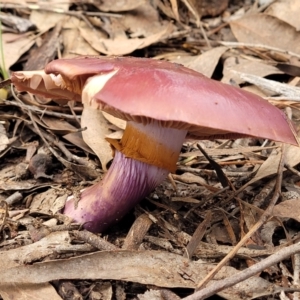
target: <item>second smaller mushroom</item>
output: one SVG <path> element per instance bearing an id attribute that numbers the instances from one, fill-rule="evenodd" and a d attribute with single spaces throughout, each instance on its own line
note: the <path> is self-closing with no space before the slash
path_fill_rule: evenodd
<path id="1" fill-rule="evenodd" d="M 43 72 L 37 73 L 15 72 L 12 76 L 12 81 L 21 92 L 25 90 L 50 97 L 80 100 L 80 95 L 84 107 L 99 109 L 127 121 L 127 125 L 121 141 L 108 139 L 115 153 L 113 162 L 102 181 L 84 190 L 76 206 L 74 198 L 66 203 L 64 213 L 94 232 L 101 232 L 119 220 L 133 207 L 163 181 L 169 172 L 174 172 L 182 144 L 187 135 L 203 139 L 250 137 L 260 137 L 297 145 L 298 141 L 292 126 L 283 113 L 263 99 L 255 95 L 237 88 L 209 79 L 199 73 L 177 64 L 150 59 L 134 58 L 82 57 L 75 59 L 59 59 L 48 64 Z M 33 76 L 35 76 L 35 85 L 31 85 Z"/>

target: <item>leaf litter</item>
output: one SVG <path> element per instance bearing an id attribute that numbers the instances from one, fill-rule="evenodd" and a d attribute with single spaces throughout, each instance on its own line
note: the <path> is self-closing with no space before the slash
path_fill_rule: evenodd
<path id="1" fill-rule="evenodd" d="M 75 299 L 158 299 L 171 299 L 203 299 L 215 294 L 227 299 L 267 299 L 268 295 L 279 294 L 290 298 L 299 291 L 297 269 L 290 261 L 298 259 L 297 251 L 289 247 L 297 246 L 298 237 L 300 201 L 299 177 L 300 149 L 294 146 L 286 146 L 283 152 L 280 144 L 269 141 L 251 139 L 206 141 L 187 140 L 183 146 L 176 174 L 165 181 L 128 216 L 102 236 L 89 233 L 73 225 L 60 211 L 69 195 L 75 195 L 101 177 L 113 157 L 105 137 L 119 139 L 125 126 L 124 122 L 106 114 L 102 117 L 101 130 L 97 129 L 97 138 L 86 130 L 91 120 L 83 118 L 81 105 L 72 103 L 60 105 L 50 99 L 23 94 L 16 95 L 10 94 L 8 99 L 0 99 L 0 201 L 7 204 L 0 205 L 0 294 L 3 299 L 67 299 L 71 293 Z M 4 0 L 1 13 L 3 54 L 6 69 L 13 70 L 41 68 L 56 57 L 68 58 L 80 55 L 128 55 L 163 59 L 182 64 L 207 76 L 257 93 L 286 112 L 299 128 L 299 57 L 299 20 L 300 2 L 295 0 L 275 1 L 266 5 L 263 1 L 198 1 L 113 1 L 90 2 L 52 1 L 45 6 L 43 0 L 35 3 Z M 210 280 L 200 295 L 192 292 L 228 253 L 236 253 Z M 210 163 L 219 164 L 230 185 L 224 188 Z M 256 276 L 248 275 L 243 282 L 236 281 L 227 286 L 229 280 L 251 270 L 253 266 L 257 267 Z M 256 226 L 270 206 L 272 202 L 274 208 L 260 227 Z M 279 260 L 265 265 L 266 257 L 271 258 L 280 252 Z M 197 143 L 210 155 L 209 160 L 198 150 Z M 276 201 L 277 184 L 281 185 L 281 197 Z M 94 140 L 95 145 L 90 148 L 84 139 Z M 244 237 L 245 241 L 242 247 L 236 246 Z M 216 289 L 221 283 L 228 288 Z"/>

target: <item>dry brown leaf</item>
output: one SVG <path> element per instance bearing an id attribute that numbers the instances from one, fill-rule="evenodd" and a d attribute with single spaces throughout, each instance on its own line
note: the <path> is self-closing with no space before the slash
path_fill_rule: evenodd
<path id="1" fill-rule="evenodd" d="M 175 19 L 174 13 L 170 4 L 171 3 L 160 1 L 162 0 L 157 0 L 156 3 L 158 9 L 164 14 L 168 17 L 172 19 Z"/>
<path id="2" fill-rule="evenodd" d="M 144 284 L 173 288 L 177 287 L 186 288 L 195 288 L 197 284 L 215 265 L 192 261 L 181 256 L 163 251 L 135 251 L 117 250 L 115 251 L 102 251 L 73 258 L 39 263 L 7 269 L 2 271 L 0 275 L 0 286 L 6 283 L 40 283 L 63 279 L 82 279 L 91 280 L 96 279 L 129 281 Z M 262 292 L 274 285 L 259 277 L 252 277 L 230 288 L 218 293 L 218 294 L 227 299 L 241 299 L 235 296 L 241 293 L 257 293 Z M 225 266 L 216 276 L 216 280 L 236 274 L 238 271 L 231 267 Z M 213 279 L 210 284 L 214 283 Z"/>
<path id="3" fill-rule="evenodd" d="M 215 148 L 205 148 L 205 150 L 209 156 L 219 156 L 230 155 L 243 154 L 251 152 L 259 152 L 263 150 L 265 150 L 277 148 L 277 146 L 264 147 L 258 146 L 251 146 L 247 147 L 227 148 L 219 148 L 221 149 Z M 192 157 L 190 156 L 204 157 L 204 155 L 200 152 L 202 151 L 194 151 L 192 152 L 182 153 L 181 152 L 180 157 Z"/>
<path id="4" fill-rule="evenodd" d="M 93 4 L 98 7 L 99 10 L 106 12 L 110 11 L 111 12 L 117 12 L 128 11 L 133 10 L 137 8 L 141 5 L 145 4 L 148 1 L 144 0 L 113 0 L 115 1 L 107 0 L 102 0 L 100 4 L 98 3 Z"/>
<path id="5" fill-rule="evenodd" d="M 180 20 L 178 9 L 178 4 L 177 0 L 170 0 L 170 2 L 173 13 L 174 16 L 177 21 L 181 21 Z"/>
<path id="6" fill-rule="evenodd" d="M 173 179 L 186 183 L 190 184 L 195 183 L 197 184 L 206 186 L 207 184 L 207 183 L 204 178 L 201 177 L 188 172 L 186 172 L 180 175 L 174 174 L 172 175 Z"/>
<path id="7" fill-rule="evenodd" d="M 278 170 L 278 168 L 281 156 L 281 152 L 279 151 L 273 150 L 272 154 L 268 157 L 268 158 L 260 167 L 254 178 L 250 180 L 251 181 L 246 184 L 249 185 L 253 183 L 254 183 L 259 180 L 272 175 L 277 174 Z M 295 146 L 290 145 L 286 145 L 285 158 L 285 163 L 294 166 L 300 163 L 300 148 Z"/>
<path id="8" fill-rule="evenodd" d="M 95 49 L 101 53 L 109 55 L 122 55 L 129 54 L 137 49 L 141 49 L 159 41 L 167 37 L 173 30 L 173 25 L 171 23 L 162 26 L 160 31 L 147 37 L 143 38 L 130 38 L 132 39 L 126 37 L 114 39 L 110 39 L 99 37 L 99 32 L 89 28 L 80 28 L 80 32 L 83 38 Z"/>
<path id="9" fill-rule="evenodd" d="M 14 267 L 19 266 L 25 263 L 29 263 L 33 261 L 36 261 L 54 253 L 63 247 L 67 248 L 68 245 L 71 245 L 71 239 L 68 231 L 61 231 L 59 232 L 54 232 L 37 242 L 32 244 L 27 245 L 17 248 L 8 250 L 0 251 L 0 271 L 5 270 Z"/>
<path id="10" fill-rule="evenodd" d="M 67 0 L 63 1 L 59 0 L 47 0 L 47 2 L 46 2 L 43 0 L 36 0 L 34 1 L 30 0 L 26 0 L 27 4 L 27 5 L 34 2 L 37 5 L 42 9 L 45 8 L 50 8 L 50 7 L 54 10 L 59 11 L 57 12 L 68 11 L 69 6 L 73 3 L 71 0 Z"/>
<path id="11" fill-rule="evenodd" d="M 100 160 L 103 170 L 107 171 L 107 163 L 113 158 L 112 154 L 112 150 L 109 144 L 105 139 L 106 135 L 110 134 L 109 125 L 105 118 L 100 110 L 96 110 L 87 106 L 85 106 L 82 113 L 81 122 L 82 128 L 87 127 L 87 129 L 82 132 L 83 139 L 87 144 L 94 152 Z"/>
<path id="12" fill-rule="evenodd" d="M 29 180 L 23 181 L 18 181 L 12 180 L 14 181 L 9 181 L 1 182 L 0 185 L 0 190 L 7 191 L 21 191 L 32 190 L 44 187 L 48 187 L 52 184 L 48 183 L 36 184 L 36 180 L 32 180 L 31 183 Z"/>
<path id="13" fill-rule="evenodd" d="M 235 233 L 237 236 L 239 232 L 239 228 L 237 224 L 235 222 L 234 224 L 227 223 L 229 224 L 225 227 L 223 223 L 215 223 L 211 228 L 211 233 L 215 240 L 222 243 L 223 244 L 231 244 L 235 245 L 236 244 L 235 237 Z M 232 228 L 232 225 L 233 225 L 235 230 L 233 232 Z M 198 250 L 201 246 L 201 243 L 200 246 L 199 245 Z"/>
<path id="14" fill-rule="evenodd" d="M 78 132 L 78 129 L 67 121 L 61 119 L 45 116 L 44 115 L 42 119 L 40 119 L 35 116 L 33 116 L 33 117 L 37 123 L 51 131 L 58 134 L 64 134 L 63 138 L 85 151 L 92 154 L 94 153 L 86 144 L 83 140 L 81 132 Z"/>
<path id="15" fill-rule="evenodd" d="M 57 191 L 57 189 L 51 189 L 51 188 L 46 191 L 42 193 L 38 193 L 38 194 L 34 196 L 30 206 L 30 212 L 40 213 L 46 215 L 53 215 L 60 211 L 65 205 L 68 196 L 65 192 L 63 195 L 59 195 Z"/>
<path id="16" fill-rule="evenodd" d="M 299 0 L 277 0 L 269 6 L 265 12 L 267 14 L 274 16 L 283 21 L 284 21 L 289 24 L 296 28 L 296 30 L 300 30 L 300 4 Z"/>
<path id="17" fill-rule="evenodd" d="M 71 162 L 67 160 L 62 157 L 56 156 L 57 159 L 67 168 L 73 171 L 80 176 L 81 176 L 86 179 L 95 179 L 99 177 L 99 173 L 95 170 L 95 167 L 93 163 L 89 164 L 89 163 L 82 165 L 75 163 Z"/>
<path id="18" fill-rule="evenodd" d="M 194 56 L 180 56 L 172 60 L 173 62 L 181 64 L 189 68 L 199 72 L 210 78 L 211 78 L 216 67 L 219 61 L 221 56 L 226 52 L 228 48 L 226 47 L 220 46 L 222 47 L 217 47 L 207 51 L 200 55 Z"/>
<path id="19" fill-rule="evenodd" d="M 25 5 L 23 6 L 27 5 L 27 4 L 26 0 L 19 0 L 21 1 L 17 0 L 2 0 L 1 3 L 2 4 L 6 4 L 4 3 L 9 4 L 14 4 Z"/>
<path id="20" fill-rule="evenodd" d="M 79 130 L 74 126 L 72 125 L 68 122 L 62 119 L 56 117 L 44 116 L 41 118 L 40 118 L 35 115 L 33 117 L 35 122 L 37 123 L 48 130 L 53 131 L 54 133 L 62 135 L 67 134 L 71 132 L 76 132 Z"/>
<path id="21" fill-rule="evenodd" d="M 138 297 L 139 300 L 159 300 L 163 299 L 161 295 L 161 292 L 158 290 L 154 290 L 152 289 L 147 291 L 143 294 L 139 294 Z"/>
<path id="22" fill-rule="evenodd" d="M 166 26 L 168 22 L 166 21 L 161 21 L 161 19 L 157 9 L 149 2 L 140 6 L 136 9 L 132 11 L 123 14 L 123 18 L 119 19 L 120 24 L 122 24 L 125 30 L 130 32 L 130 37 L 132 38 L 143 37 L 147 37 L 153 34 L 159 33 L 162 29 L 162 26 Z"/>
<path id="23" fill-rule="evenodd" d="M 223 70 L 223 75 L 222 82 L 229 84 L 233 81 L 238 84 L 245 82 L 236 72 L 240 72 L 255 75 L 261 77 L 263 77 L 274 74 L 284 74 L 279 69 L 271 65 L 266 64 L 262 61 L 255 60 L 249 60 L 241 58 L 230 57 L 225 60 Z"/>
<path id="24" fill-rule="evenodd" d="M 243 86 L 242 89 L 250 92 L 259 96 L 263 98 L 264 97 L 268 96 L 267 93 L 266 93 L 257 87 L 258 86 L 252 85 L 246 85 L 248 86 Z"/>
<path id="25" fill-rule="evenodd" d="M 7 13 L 1 13 L 0 15 L 0 19 L 2 23 L 2 32 L 5 32 L 5 26 L 6 26 L 12 30 L 8 32 L 20 33 L 24 33 L 28 31 L 33 30 L 35 29 L 35 25 L 29 20 L 27 18 L 21 17 Z"/>
<path id="26" fill-rule="evenodd" d="M 189 10 L 191 17 L 192 15 L 195 19 L 195 22 L 197 27 L 200 27 L 201 12 L 201 8 L 197 9 L 196 2 L 195 0 L 181 0 L 187 8 Z M 202 2 L 202 0 L 200 3 L 201 6 Z"/>
<path id="27" fill-rule="evenodd" d="M 30 19 L 32 23 L 34 23 L 41 32 L 45 32 L 49 30 L 64 19 L 66 15 L 62 14 L 40 10 L 33 10 L 30 15 Z M 47 20 L 47 22 L 44 21 Z"/>
<path id="28" fill-rule="evenodd" d="M 2 36 L 3 54 L 4 52 L 5 65 L 8 70 L 26 51 L 30 49 L 34 42 L 28 35 L 23 34 L 3 33 Z"/>
<path id="29" fill-rule="evenodd" d="M 0 126 L 0 152 L 4 150 L 8 147 L 9 141 L 5 128 L 1 123 Z"/>
<path id="30" fill-rule="evenodd" d="M 57 293 L 55 289 L 51 284 L 47 283 L 43 283 L 41 284 L 10 284 L 4 285 L 0 287 L 0 294 L 4 300 L 10 300 L 14 299 L 23 300 L 63 300 Z"/>
<path id="31" fill-rule="evenodd" d="M 63 136 L 64 140 L 65 139 L 74 145 L 75 145 L 85 151 L 89 153 L 94 154 L 94 153 L 89 146 L 85 143 L 83 139 L 82 134 L 81 132 L 78 132 L 74 133 L 70 133 Z"/>
<path id="32" fill-rule="evenodd" d="M 189 0 L 195 3 L 194 4 L 200 16 L 208 16 L 215 17 L 221 14 L 228 6 L 228 4 L 229 0 L 203 0 L 199 1 L 195 0 Z"/>
<path id="33" fill-rule="evenodd" d="M 103 111 L 102 112 L 102 113 L 105 119 L 109 121 L 112 124 L 123 130 L 125 129 L 126 125 L 126 121 L 123 120 L 115 117 Z"/>
<path id="34" fill-rule="evenodd" d="M 107 137 L 105 138 L 117 140 L 121 140 L 121 139 L 123 135 L 124 130 L 123 132 L 123 130 L 119 130 L 114 132 L 105 136 Z"/>
<path id="35" fill-rule="evenodd" d="M 98 300 L 96 299 L 103 300 L 112 300 L 113 298 L 113 291 L 112 284 L 109 282 L 97 282 L 92 285 L 91 290 L 89 293 L 89 299 L 94 300 Z M 100 297 L 102 298 L 99 298 Z"/>
<path id="36" fill-rule="evenodd" d="M 71 58 L 82 55 L 88 55 L 95 56 L 100 54 L 86 42 L 80 34 L 79 28 L 82 28 L 88 25 L 78 18 L 70 17 L 67 22 L 63 26 L 62 36 L 64 48 L 62 55 L 63 58 Z"/>
<path id="37" fill-rule="evenodd" d="M 247 227 L 247 231 L 251 229 L 257 222 L 262 214 L 263 214 L 263 210 L 253 205 L 248 203 L 241 200 L 239 201 L 240 205 L 241 209 L 242 209 L 243 219 L 245 230 Z"/>
<path id="38" fill-rule="evenodd" d="M 67 246 L 71 244 L 71 239 L 68 232 L 56 232 L 49 235 L 36 243 L 13 249 L 0 252 L 0 269 L 1 271 L 18 266 L 26 262 L 29 262 L 40 259 L 54 253 L 57 249 L 54 245 L 61 247 L 63 245 Z M 61 300 L 52 285 L 48 283 L 30 284 L 17 284 L 13 283 L 1 286 L 0 287 L 0 294 L 4 300 L 18 299 L 19 300 L 30 300 L 34 299 L 39 300 L 47 300 L 51 299 L 56 300 Z"/>
<path id="39" fill-rule="evenodd" d="M 273 210 L 273 215 L 278 217 L 285 218 L 290 218 L 294 219 L 299 222 L 300 222 L 300 199 L 290 199 L 292 200 L 287 200 L 280 203 L 275 206 Z"/>
<path id="40" fill-rule="evenodd" d="M 260 236 L 262 240 L 265 244 L 270 246 L 272 247 L 274 246 L 273 241 L 273 236 L 277 228 L 282 226 L 278 219 L 272 219 L 267 222 L 261 227 Z M 273 211 L 274 213 L 274 208 Z"/>
<path id="41" fill-rule="evenodd" d="M 58 23 L 66 18 L 65 14 L 60 12 L 67 12 L 69 9 L 70 4 L 71 4 L 69 0 L 64 1 L 56 0 L 49 0 L 46 2 L 42 0 L 37 0 L 39 1 L 35 1 L 35 7 L 38 8 L 46 8 L 46 10 L 40 9 L 35 9 L 31 10 L 30 18 L 31 22 L 35 24 L 40 31 L 43 32 L 47 31 L 54 27 Z M 46 11 L 50 9 L 48 8 L 58 11 L 56 12 Z M 28 2 L 27 5 L 29 5 Z M 31 1 L 26 1 L 29 2 Z M 47 20 L 46 22 L 44 21 Z"/>
<path id="42" fill-rule="evenodd" d="M 237 40 L 242 43 L 259 44 L 278 48 L 290 51 L 295 53 L 300 54 L 300 32 L 297 32 L 294 27 L 280 20 L 275 17 L 265 14 L 256 14 L 252 15 L 248 15 L 244 17 L 234 21 L 230 22 L 230 26 L 233 33 Z"/>
<path id="43" fill-rule="evenodd" d="M 55 59 L 59 45 L 60 41 L 60 37 L 62 29 L 62 22 L 58 22 L 52 30 L 45 33 L 43 39 L 43 43 L 40 45 L 31 49 L 30 48 L 28 59 L 24 65 L 24 70 L 39 70 L 43 69 L 46 64 Z"/>
<path id="44" fill-rule="evenodd" d="M 42 188 L 47 187 L 49 187 L 54 182 L 49 183 L 41 182 L 43 181 L 37 182 L 37 181 L 33 179 L 29 179 L 21 181 L 16 180 L 16 166 L 14 165 L 10 165 L 8 164 L 7 166 L 3 166 L 0 170 L 0 191 L 16 191 L 33 190 Z"/>

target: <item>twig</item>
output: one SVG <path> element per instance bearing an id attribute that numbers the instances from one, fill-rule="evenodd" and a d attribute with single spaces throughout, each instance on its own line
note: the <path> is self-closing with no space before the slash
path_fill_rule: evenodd
<path id="1" fill-rule="evenodd" d="M 8 205 L 12 205 L 18 202 L 23 199 L 23 195 L 18 191 L 14 193 L 5 199 L 5 201 Z"/>
<path id="2" fill-rule="evenodd" d="M 265 200 L 270 195 L 274 188 L 276 183 L 276 179 L 272 179 L 267 183 L 265 184 L 259 193 L 259 194 L 256 195 L 252 203 L 252 205 L 259 208 L 260 207 L 261 207 Z"/>
<path id="3" fill-rule="evenodd" d="M 184 216 L 184 218 L 187 218 L 190 213 L 196 209 L 201 206 L 205 203 L 207 203 L 212 199 L 217 196 L 227 191 L 230 187 L 228 186 L 226 187 L 221 189 L 209 195 L 202 200 L 197 204 L 194 206 L 189 210 L 187 212 Z M 193 196 L 195 197 L 201 196 L 201 193 L 197 194 Z M 233 192 L 234 194 L 234 195 L 238 192 Z M 234 196 L 232 197 L 233 199 L 234 197 Z"/>
<path id="4" fill-rule="evenodd" d="M 201 17 L 198 13 L 193 3 L 193 2 L 185 0 L 182 0 L 182 1 L 195 18 L 197 28 L 198 27 L 200 27 L 201 21 Z M 198 0 L 198 2 L 200 2 L 203 0 Z"/>
<path id="5" fill-rule="evenodd" d="M 278 169 L 277 181 L 275 187 L 274 194 L 268 207 L 261 216 L 257 223 L 252 227 L 250 231 L 246 234 L 234 248 L 231 252 L 227 254 L 211 272 L 197 285 L 197 289 L 204 287 L 227 262 L 235 256 L 238 251 L 247 241 L 268 219 L 271 214 L 276 203 L 279 197 L 281 189 L 282 177 L 283 170 L 284 166 L 284 150 L 285 148 L 283 143 L 282 148 L 282 153 L 281 158 Z"/>
<path id="6" fill-rule="evenodd" d="M 298 253 L 297 252 L 294 256 L 294 262 L 293 279 L 293 285 L 295 286 L 299 286 L 299 281 L 300 265 L 300 254 Z M 299 292 L 296 292 L 294 296 L 294 300 L 299 299 Z"/>
<path id="7" fill-rule="evenodd" d="M 161 293 L 162 300 L 180 300 L 179 296 L 178 296 L 170 290 L 166 289 L 160 289 L 160 293 Z"/>
<path id="8" fill-rule="evenodd" d="M 71 11 L 67 11 L 60 8 L 51 8 L 44 6 L 35 4 L 29 5 L 23 6 L 25 5 L 5 4 L 5 6 L 2 6 L 8 9 L 27 9 L 41 11 L 49 12 L 66 15 L 74 16 L 78 18 L 83 19 L 83 15 L 92 16 L 99 16 L 108 17 L 123 18 L 123 15 L 114 13 L 101 12 L 97 12 Z"/>
<path id="9" fill-rule="evenodd" d="M 218 42 L 222 45 L 229 47 L 237 48 L 242 47 L 255 48 L 259 48 L 267 50 L 276 51 L 282 53 L 288 54 L 295 57 L 300 58 L 300 55 L 296 53 L 283 49 L 265 45 L 261 44 L 242 43 L 238 42 L 228 42 L 220 41 L 222 42 Z"/>
<path id="10" fill-rule="evenodd" d="M 6 224 L 7 219 L 8 215 L 8 203 L 6 201 L 2 200 L 1 202 L 0 200 L 0 207 L 1 217 L 2 219 L 0 225 L 0 232 L 1 234 Z"/>
<path id="11" fill-rule="evenodd" d="M 11 84 L 11 79 L 7 79 L 2 81 L 0 83 L 0 89 Z"/>
<path id="12" fill-rule="evenodd" d="M 285 166 L 287 170 L 288 170 L 299 177 L 300 177 L 300 172 L 296 169 L 290 165 L 286 163 Z"/>
<path id="13" fill-rule="evenodd" d="M 137 218 L 131 227 L 125 239 L 123 244 L 122 249 L 129 250 L 138 250 L 145 236 L 153 223 L 152 221 L 146 213 L 144 213 Z"/>
<path id="14" fill-rule="evenodd" d="M 223 28 L 229 25 L 229 23 L 227 22 L 225 22 L 223 23 L 217 27 L 213 29 L 208 31 L 207 36 L 208 37 L 209 37 L 214 34 L 221 30 Z"/>
<path id="15" fill-rule="evenodd" d="M 74 101 L 68 101 L 68 107 L 69 107 L 72 114 L 74 118 L 80 127 L 81 127 L 81 123 L 79 118 L 76 114 L 74 110 Z"/>
<path id="16" fill-rule="evenodd" d="M 191 259 L 195 252 L 197 247 L 198 247 L 199 243 L 202 239 L 204 235 L 207 228 L 211 221 L 212 215 L 211 211 L 208 211 L 204 219 L 198 226 L 188 244 L 186 248 L 186 251 L 183 256 L 188 258 Z"/>
<path id="17" fill-rule="evenodd" d="M 299 97 L 294 97 L 282 96 L 266 97 L 262 97 L 266 100 L 271 101 L 287 101 L 296 102 L 300 102 L 300 94 Z"/>
<path id="18" fill-rule="evenodd" d="M 201 33 L 203 37 L 206 42 L 208 47 L 211 49 L 212 47 L 207 35 L 203 27 L 202 21 L 201 23 L 200 21 L 199 28 L 200 26 Z"/>
<path id="19" fill-rule="evenodd" d="M 10 105 L 19 107 L 28 111 L 32 111 L 36 113 L 48 115 L 68 120 L 74 120 L 75 118 L 74 116 L 67 114 L 60 113 L 54 112 L 47 110 L 43 110 L 31 105 L 25 105 L 23 102 L 11 101 L 6 100 L 1 102 L 5 104 L 6 105 Z M 80 116 L 77 116 L 77 118 L 80 118 Z"/>
<path id="20" fill-rule="evenodd" d="M 114 245 L 100 237 L 88 231 L 84 230 L 85 231 L 79 231 L 75 232 L 75 236 L 79 239 L 91 245 L 100 250 L 105 251 L 111 251 L 116 250 L 119 248 Z"/>
<path id="21" fill-rule="evenodd" d="M 215 294 L 217 292 L 234 285 L 254 275 L 275 264 L 295 254 L 300 252 L 300 241 L 298 243 L 288 246 L 271 255 L 265 259 L 238 273 L 228 278 L 215 282 L 210 286 L 199 291 L 189 296 L 182 299 L 183 300 L 197 300 L 204 299 Z"/>
<path id="22" fill-rule="evenodd" d="M 291 86 L 278 82 L 260 77 L 255 75 L 243 73 L 235 71 L 232 72 L 236 73 L 242 79 L 257 86 L 263 90 L 266 90 L 276 94 L 282 95 L 282 96 L 291 98 L 295 101 L 300 98 L 300 88 Z"/>
<path id="23" fill-rule="evenodd" d="M 49 144 L 49 142 L 53 144 L 58 147 L 65 156 L 67 160 L 72 162 L 72 161 L 76 162 L 81 165 L 85 165 L 89 167 L 90 167 L 90 165 L 88 161 L 73 154 L 68 150 L 62 142 L 56 139 L 51 135 L 47 133 L 39 128 L 38 127 L 33 119 L 31 119 L 33 124 L 33 126 L 29 125 L 27 125 L 30 129 L 41 137 L 43 141 L 47 146 L 54 156 L 59 160 L 60 156 L 58 154 Z M 31 114 L 31 112 L 28 113 Z"/>
<path id="24" fill-rule="evenodd" d="M 70 152 L 69 151 L 62 142 L 58 141 L 55 139 L 49 134 L 48 134 L 40 129 L 36 123 L 33 117 L 32 112 L 30 109 L 30 106 L 24 105 L 22 101 L 18 97 L 15 93 L 13 89 L 12 88 L 12 93 L 17 102 L 14 102 L 22 109 L 27 109 L 28 116 L 29 116 L 32 123 L 33 127 L 31 125 L 27 125 L 30 129 L 40 136 L 43 141 L 48 148 L 57 159 L 60 160 L 60 157 L 56 151 L 49 145 L 48 141 L 49 141 L 57 146 L 65 155 L 69 161 L 76 161 L 80 164 L 85 165 L 88 163 L 85 160 L 78 157 L 74 155 Z M 39 110 L 43 113 L 46 111 Z"/>

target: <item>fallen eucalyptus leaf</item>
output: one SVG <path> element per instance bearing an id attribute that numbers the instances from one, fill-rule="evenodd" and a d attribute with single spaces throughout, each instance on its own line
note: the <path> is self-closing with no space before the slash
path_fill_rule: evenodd
<path id="1" fill-rule="evenodd" d="M 138 49 L 144 48 L 163 39 L 168 37 L 168 36 L 173 30 L 173 26 L 170 22 L 169 24 L 162 26 L 160 31 L 147 37 L 143 38 L 129 38 L 125 37 L 116 39 L 111 39 L 99 37 L 97 32 L 92 29 L 88 28 L 81 28 L 79 29 L 82 36 L 92 47 L 101 53 L 109 55 L 122 55 L 129 54 Z"/>
<path id="2" fill-rule="evenodd" d="M 273 210 L 273 215 L 278 217 L 285 218 L 291 218 L 296 220 L 296 221 L 300 222 L 300 200 L 298 197 L 297 199 L 293 199 L 284 201 L 276 205 Z"/>
<path id="3" fill-rule="evenodd" d="M 214 268 L 214 264 L 207 264 L 195 261 L 191 261 L 181 256 L 163 251 L 139 251 L 117 250 L 115 251 L 103 251 L 80 256 L 68 259 L 50 261 L 12 268 L 2 271 L 0 275 L 0 287 L 8 283 L 40 283 L 63 279 L 106 280 L 120 280 L 162 287 L 175 288 L 189 288 L 194 289 L 199 281 L 206 276 L 211 269 Z M 269 288 L 274 287 L 274 285 L 259 277 L 252 277 L 244 281 L 217 294 L 227 299 L 242 299 L 237 295 L 240 293 L 257 293 L 262 292 Z M 227 266 L 222 268 L 210 284 L 222 278 L 230 276 L 240 271 Z"/>
<path id="4" fill-rule="evenodd" d="M 26 262 L 36 261 L 37 260 L 47 256 L 56 252 L 59 248 L 71 246 L 71 241 L 68 231 L 58 232 L 50 234 L 41 240 L 35 243 L 14 249 L 2 251 L 0 253 L 0 272 L 10 268 L 18 266 Z M 57 293 L 53 286 L 48 283 L 29 284 L 27 283 L 12 283 L 8 284 L 0 285 L 0 294 L 3 300 L 9 300 L 13 299 L 24 300 L 31 300 L 35 299 L 42 300 L 62 300 Z"/>
<path id="5" fill-rule="evenodd" d="M 280 20 L 275 17 L 265 14 L 250 14 L 245 16 L 234 21 L 230 22 L 230 26 L 233 33 L 237 40 L 242 43 L 261 44 L 267 46 L 274 47 L 287 50 L 295 53 L 300 54 L 300 33 L 292 26 L 285 22 Z"/>
<path id="6" fill-rule="evenodd" d="M 83 138 L 87 145 L 92 149 L 99 159 L 101 163 L 103 170 L 107 171 L 107 163 L 113 158 L 112 154 L 112 150 L 109 144 L 105 139 L 106 135 L 110 134 L 111 132 L 109 129 L 108 123 L 100 110 L 96 110 L 93 108 L 88 107 L 90 106 L 85 106 L 82 113 L 81 122 L 81 126 L 88 128 L 82 132 Z"/>

